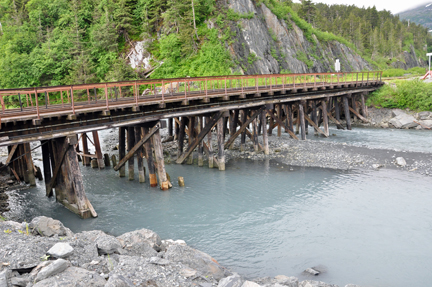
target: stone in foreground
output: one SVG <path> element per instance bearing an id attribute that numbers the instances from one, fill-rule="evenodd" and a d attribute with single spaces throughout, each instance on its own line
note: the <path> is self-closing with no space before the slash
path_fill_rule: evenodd
<path id="1" fill-rule="evenodd" d="M 65 258 L 72 254 L 74 250 L 68 243 L 56 243 L 54 246 L 47 251 L 47 255 L 50 255 L 51 257 L 58 258 Z"/>
<path id="2" fill-rule="evenodd" d="M 68 231 L 60 221 L 48 217 L 42 216 L 38 216 L 40 217 L 36 217 L 30 222 L 29 227 L 31 229 L 33 233 L 38 234 L 42 236 L 50 237 L 56 235 L 63 236 L 67 236 Z"/>
<path id="3" fill-rule="evenodd" d="M 396 165 L 403 167 L 406 166 L 407 163 L 406 162 L 404 158 L 403 157 L 399 157 L 397 158 L 396 159 Z"/>
<path id="4" fill-rule="evenodd" d="M 244 281 L 238 274 L 234 274 L 234 275 L 224 278 L 219 281 L 218 287 L 242 287 Z"/>
<path id="5" fill-rule="evenodd" d="M 67 261 L 63 259 L 59 259 L 54 261 L 49 265 L 41 269 L 38 274 L 34 282 L 38 282 L 62 272 L 67 269 L 70 265 L 71 264 Z"/>

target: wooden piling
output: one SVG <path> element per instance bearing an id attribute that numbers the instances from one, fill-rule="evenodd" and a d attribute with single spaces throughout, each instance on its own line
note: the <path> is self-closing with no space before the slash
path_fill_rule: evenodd
<path id="1" fill-rule="evenodd" d="M 184 144 L 185 129 L 187 121 L 187 118 L 185 117 L 181 117 L 181 120 L 179 130 L 178 143 L 178 147 L 177 156 L 178 158 L 183 154 Z"/>
<path id="2" fill-rule="evenodd" d="M 99 169 L 103 169 L 105 168 L 104 159 L 103 161 L 103 156 L 100 144 L 99 136 L 97 131 L 93 131 L 92 133 L 95 147 L 98 164 Z"/>
<path id="3" fill-rule="evenodd" d="M 285 105 L 286 112 L 287 118 L 287 122 L 288 130 L 292 133 L 294 133 L 293 120 L 292 104 L 289 103 Z M 290 134 L 291 138 L 294 138 L 291 136 Z"/>
<path id="4" fill-rule="evenodd" d="M 306 128 L 305 124 L 304 111 L 304 107 L 303 103 L 300 102 L 298 105 L 298 109 L 300 122 L 301 128 L 301 138 L 302 140 L 306 140 L 306 133 L 305 128 Z"/>
<path id="5" fill-rule="evenodd" d="M 246 132 L 246 130 L 241 133 L 241 140 L 240 149 L 242 152 L 245 151 Z M 244 108 L 241 112 L 241 122 L 244 123 L 247 121 L 247 110 L 245 109 Z"/>
<path id="6" fill-rule="evenodd" d="M 365 100 L 364 93 L 361 93 L 361 103 L 362 115 L 366 118 L 368 117 L 368 113 L 367 108 L 365 104 Z"/>
<path id="7" fill-rule="evenodd" d="M 174 140 L 177 140 L 179 136 L 179 118 L 174 118 Z"/>
<path id="8" fill-rule="evenodd" d="M 127 149 L 129 153 L 134 146 L 135 144 L 135 130 L 133 126 L 128 126 L 127 129 Z M 133 156 L 129 158 L 128 163 L 128 179 L 130 180 L 134 180 L 134 156 Z"/>
<path id="9" fill-rule="evenodd" d="M 223 136 L 224 130 L 224 118 L 220 118 L 217 123 L 217 129 L 218 149 L 218 162 L 219 170 L 224 171 L 225 169 L 225 164 L 224 145 L 224 134 Z"/>
<path id="10" fill-rule="evenodd" d="M 166 172 L 165 169 L 163 152 L 163 148 L 159 129 L 158 129 L 152 138 L 155 154 L 156 163 L 158 176 L 159 177 L 160 187 L 163 190 L 168 190 L 170 186 L 170 184 L 167 178 Z"/>
<path id="11" fill-rule="evenodd" d="M 195 136 L 196 117 L 194 115 L 193 117 L 189 117 L 189 122 L 188 127 L 189 133 L 188 142 L 188 146 L 189 146 L 193 143 Z M 189 157 L 187 163 L 188 164 L 190 165 L 193 164 L 194 158 L 194 153 L 192 152 Z"/>
<path id="12" fill-rule="evenodd" d="M 349 130 L 353 129 L 351 127 L 351 122 L 349 106 L 348 98 L 347 96 L 343 96 L 344 110 L 345 117 L 347 126 L 347 129 Z"/>
<path id="13" fill-rule="evenodd" d="M 272 134 L 273 127 L 274 125 L 274 121 L 272 117 L 270 117 L 269 120 L 269 126 L 267 132 L 270 137 Z M 267 112 L 272 113 L 274 112 L 273 109 L 268 109 L 270 110 Z"/>
<path id="14" fill-rule="evenodd" d="M 232 115 L 230 123 L 230 136 L 234 135 L 236 132 L 236 131 L 238 124 L 239 114 L 239 110 L 234 110 L 232 113 Z M 233 149 L 234 147 L 234 142 L 230 145 L 229 149 Z"/>
<path id="15" fill-rule="evenodd" d="M 323 118 L 323 124 L 324 132 L 328 138 L 329 134 L 329 129 L 328 122 L 327 107 L 326 102 L 325 100 L 321 100 L 321 105 L 323 109 L 322 108 L 323 114 L 322 112 Z"/>
<path id="16" fill-rule="evenodd" d="M 317 111 L 316 100 L 312 100 L 312 111 L 311 118 L 315 125 L 318 126 Z M 315 135 L 318 135 L 318 131 L 315 130 Z"/>
<path id="17" fill-rule="evenodd" d="M 87 134 L 85 133 L 83 133 L 81 137 L 82 144 L 83 148 L 83 154 L 85 155 L 89 155 L 88 141 Z M 90 166 L 90 162 L 91 158 L 86 156 L 83 156 L 83 158 L 82 162 L 84 166 Z"/>
<path id="18" fill-rule="evenodd" d="M 49 149 L 50 141 L 41 141 L 42 156 L 43 166 L 44 178 L 46 189 L 46 194 L 49 198 L 53 195 L 53 191 L 51 187 L 48 191 L 48 184 L 51 180 L 52 175 L 51 170 L 51 165 L 50 154 Z"/>
<path id="19" fill-rule="evenodd" d="M 266 116 L 267 114 L 265 108 L 261 113 L 262 132 L 263 140 L 263 145 L 264 153 L 265 155 L 269 155 L 268 135 L 267 132 Z"/>
<path id="20" fill-rule="evenodd" d="M 105 167 L 109 167 L 110 165 L 110 159 L 109 154 L 105 153 L 104 156 L 104 163 Z"/>
<path id="21" fill-rule="evenodd" d="M 259 150 L 258 133 L 257 122 L 257 118 L 255 118 L 252 123 L 253 129 L 253 144 L 255 152 L 258 152 Z"/>
<path id="22" fill-rule="evenodd" d="M 341 118 L 340 120 L 340 105 L 338 99 L 339 98 L 335 98 L 334 100 L 335 106 L 335 119 L 340 122 Z M 339 125 L 338 128 L 339 129 L 340 129 Z"/>
<path id="23" fill-rule="evenodd" d="M 169 118 L 167 119 L 168 123 L 168 135 L 169 137 L 173 137 L 173 119 L 171 118 Z"/>
<path id="24" fill-rule="evenodd" d="M 157 178 L 155 168 L 155 164 L 153 154 L 153 144 L 151 140 L 149 140 L 144 144 L 147 162 L 149 174 L 150 187 L 157 187 Z M 145 136 L 150 133 L 149 132 L 149 128 L 147 124 L 143 126 L 144 136 Z"/>
<path id="25" fill-rule="evenodd" d="M 136 152 L 138 169 L 138 174 L 140 184 L 145 182 L 145 171 L 143 163 L 143 149 L 141 145 Z M 135 133 L 135 142 L 137 143 L 141 140 L 142 136 L 142 129 L 140 126 L 136 126 L 134 127 Z"/>
<path id="26" fill-rule="evenodd" d="M 198 166 L 202 167 L 204 163 L 203 158 L 203 144 L 201 139 L 198 144 Z M 204 127 L 204 123 L 203 118 L 204 117 L 200 116 L 198 118 L 198 135 L 202 131 Z M 210 131 L 209 131 L 210 133 L 212 132 Z"/>
<path id="27" fill-rule="evenodd" d="M 23 145 L 24 149 L 27 166 L 27 170 L 26 171 L 27 173 L 30 186 L 36 186 L 36 180 L 34 172 L 34 168 L 32 158 L 30 144 L 28 143 L 24 143 Z"/>
<path id="28" fill-rule="evenodd" d="M 126 129 L 125 127 L 119 127 L 119 160 L 120 160 L 125 157 L 126 153 L 125 143 Z M 122 166 L 119 171 L 119 176 L 121 177 L 125 177 L 126 173 L 125 172 L 125 168 L 126 167 Z"/>

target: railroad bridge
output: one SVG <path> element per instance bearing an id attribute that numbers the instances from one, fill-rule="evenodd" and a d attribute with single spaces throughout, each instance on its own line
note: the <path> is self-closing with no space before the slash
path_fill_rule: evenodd
<path id="1" fill-rule="evenodd" d="M 8 146 L 8 157 L 5 164 L 10 167 L 11 176 L 35 186 L 36 178 L 45 181 L 47 196 L 56 196 L 56 200 L 83 218 L 96 217 L 97 213 L 86 196 L 79 165 L 80 160 L 84 166 L 103 168 L 112 164 L 121 177 L 125 177 L 127 167 L 129 180 L 134 180 L 135 158 L 138 166 L 138 178 L 140 182 L 146 182 L 145 158 L 148 168 L 148 178 L 151 186 L 167 190 L 172 186 L 165 170 L 160 128 L 168 128 L 168 140 L 178 141 L 178 152 L 177 163 L 193 163 L 195 153 L 198 158 L 198 165 L 203 166 L 205 157 L 210 168 L 216 167 L 225 171 L 224 150 L 233 146 L 234 140 L 240 136 L 242 150 L 248 137 L 252 141 L 256 152 L 269 153 L 268 137 L 275 128 L 279 137 L 283 129 L 295 140 L 305 140 L 309 124 L 313 126 L 316 134 L 329 137 L 329 119 L 340 129 L 351 129 L 351 116 L 367 121 L 366 95 L 382 86 L 382 72 L 368 72 L 338 73 L 285 74 L 158 79 L 49 87 L 25 88 L 0 90 L 1 112 L 0 146 Z M 119 139 L 119 156 L 103 154 L 97 131 L 118 127 Z M 43 173 L 33 164 L 30 143 L 37 141 L 42 151 Z M 216 129 L 217 149 L 213 150 L 212 130 Z M 94 145 L 95 153 L 89 153 L 89 144 Z"/>

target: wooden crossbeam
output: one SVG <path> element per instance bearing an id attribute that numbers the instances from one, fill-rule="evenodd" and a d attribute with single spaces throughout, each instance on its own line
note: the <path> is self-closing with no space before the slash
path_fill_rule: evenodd
<path id="1" fill-rule="evenodd" d="M 329 137 L 329 135 L 322 131 L 309 117 L 305 114 L 304 116 L 307 121 L 311 124 L 318 133 L 320 133 L 326 137 Z"/>
<path id="2" fill-rule="evenodd" d="M 82 153 L 78 152 L 76 152 L 76 154 L 82 156 L 82 157 L 97 158 L 97 155 L 89 154 Z"/>
<path id="3" fill-rule="evenodd" d="M 370 121 L 361 115 L 355 110 L 351 107 L 349 107 L 349 110 L 364 122 L 369 123 L 370 123 Z"/>
<path id="4" fill-rule="evenodd" d="M 272 125 L 272 129 L 273 129 L 279 126 L 279 124 L 280 123 L 276 122 Z M 288 116 L 284 115 L 281 120 L 283 122 L 288 118 L 286 117 Z"/>
<path id="5" fill-rule="evenodd" d="M 17 144 L 13 145 L 13 146 L 9 154 L 5 164 L 7 166 L 10 162 L 18 146 L 18 144 Z"/>
<path id="6" fill-rule="evenodd" d="M 336 126 L 340 129 L 345 130 L 345 129 L 341 122 L 339 121 L 330 114 L 332 113 L 328 113 L 328 116 L 331 121 L 336 124 Z M 322 109 L 321 105 L 319 108 Z"/>
<path id="7" fill-rule="evenodd" d="M 52 196 L 52 188 L 54 188 L 56 184 L 56 179 L 60 170 L 60 168 L 62 164 L 67 151 L 69 147 L 69 143 L 68 139 L 65 139 L 61 151 L 60 151 L 58 160 L 56 160 L 56 165 L 54 169 L 53 175 L 50 181 L 46 190 L 46 196 L 48 197 Z"/>
<path id="8" fill-rule="evenodd" d="M 177 162 L 175 163 L 182 164 L 187 157 L 191 154 L 196 147 L 211 130 L 217 123 L 218 120 L 223 116 L 223 112 L 219 112 L 217 113 L 211 117 L 210 121 L 202 130 L 198 135 L 191 143 L 188 147 L 185 153 L 179 157 L 176 161 Z"/>
<path id="9" fill-rule="evenodd" d="M 278 118 L 269 110 L 268 109 L 268 114 L 277 122 L 278 122 L 281 127 L 282 125 L 291 136 L 293 138 L 297 140 L 299 140 L 297 136 L 291 131 L 289 129 L 282 121 Z"/>
<path id="10" fill-rule="evenodd" d="M 160 127 L 159 123 L 157 123 L 149 132 L 149 133 L 144 137 L 137 143 L 135 145 L 125 156 L 124 158 L 120 160 L 120 161 L 114 168 L 115 171 L 118 171 L 138 150 L 141 146 L 145 143 L 158 131 Z"/>
<path id="11" fill-rule="evenodd" d="M 253 136 L 252 132 L 249 131 L 249 129 L 245 128 L 246 135 L 247 135 L 249 139 L 253 141 L 254 139 L 253 140 Z M 262 150 L 264 150 L 261 144 L 259 142 L 258 144 L 259 148 Z M 238 122 L 241 127 L 242 125 L 242 121 L 239 120 Z"/>
<path id="12" fill-rule="evenodd" d="M 264 109 L 264 107 L 261 108 L 253 113 L 253 114 L 245 123 L 241 125 L 240 129 L 233 134 L 224 145 L 224 148 L 227 149 L 234 141 L 247 127 L 255 118 L 261 115 L 261 113 Z"/>

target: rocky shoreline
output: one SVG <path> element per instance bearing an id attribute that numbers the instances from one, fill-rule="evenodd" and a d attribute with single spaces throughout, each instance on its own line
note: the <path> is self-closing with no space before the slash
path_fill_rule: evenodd
<path id="1" fill-rule="evenodd" d="M 111 287 L 148 286 L 157 287 L 186 286 L 209 287 L 213 286 L 224 287 L 279 287 L 283 286 L 296 287 L 337 287 L 320 281 L 307 280 L 299 282 L 298 278 L 281 275 L 271 278 L 259 278 L 250 281 L 220 265 L 217 261 L 207 254 L 191 247 L 181 240 L 163 240 L 153 231 L 146 229 L 137 230 L 115 237 L 98 230 L 84 232 L 75 234 L 59 221 L 47 217 L 42 216 L 34 218 L 30 223 L 19 223 L 11 221 L 0 221 L 0 278 L 0 287 L 24 286 L 28 287 L 75 286 Z M 346 285 L 346 287 L 353 287 L 357 285 Z"/>

